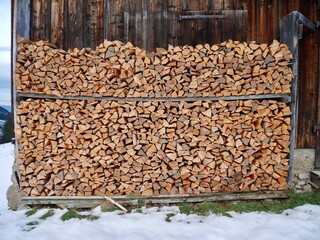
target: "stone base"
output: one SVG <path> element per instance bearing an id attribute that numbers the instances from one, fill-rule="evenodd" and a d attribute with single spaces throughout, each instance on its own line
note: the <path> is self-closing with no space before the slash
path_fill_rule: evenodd
<path id="1" fill-rule="evenodd" d="M 292 180 L 293 185 L 292 186 L 294 190 L 294 191 L 299 192 L 303 192 L 312 191 L 312 187 L 310 179 L 310 173 L 301 173 L 299 174 L 295 174 L 293 177 L 293 182 Z"/>
<path id="2" fill-rule="evenodd" d="M 8 202 L 8 207 L 12 210 L 17 210 L 19 208 L 21 199 L 21 194 L 19 190 L 19 186 L 16 184 L 12 184 L 8 189 L 6 195 Z"/>
<path id="3" fill-rule="evenodd" d="M 314 170 L 315 166 L 315 149 L 295 149 L 294 155 L 293 172 L 292 186 L 295 191 L 297 192 L 301 192 L 312 191 L 312 188 L 310 176 L 310 171 Z"/>
<path id="4" fill-rule="evenodd" d="M 13 183 L 8 189 L 6 195 L 8 203 L 8 207 L 12 210 L 18 210 L 18 209 L 20 206 L 21 199 L 22 195 L 22 191 L 20 191 L 18 183 L 18 175 L 19 177 L 18 170 L 18 165 L 16 161 L 15 161 L 12 167 L 12 169 L 11 182 Z"/>

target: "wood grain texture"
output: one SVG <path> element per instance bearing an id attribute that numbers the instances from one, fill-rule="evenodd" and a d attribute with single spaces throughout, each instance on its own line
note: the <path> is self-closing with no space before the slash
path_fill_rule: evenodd
<path id="1" fill-rule="evenodd" d="M 16 9 L 16 16 L 14 16 L 16 23 L 16 38 L 21 37 L 26 38 L 30 38 L 31 36 L 31 30 L 32 26 L 30 26 L 30 22 L 32 18 L 31 15 L 31 4 L 32 0 L 18 0 L 14 2 Z M 15 22 L 11 23 L 14 24 L 14 23 Z"/>
<path id="2" fill-rule="evenodd" d="M 298 114 L 297 148 L 301 148 L 316 147 L 316 136 L 313 130 L 317 120 L 317 113 L 319 109 L 317 105 L 317 98 L 319 98 L 319 83 L 318 85 L 319 77 L 319 73 L 317 69 L 319 65 L 319 37 L 318 33 L 312 33 L 308 30 L 304 28 L 303 37 L 300 41 L 299 49 L 308 49 L 308 51 L 303 50 L 299 52 L 299 58 L 300 64 L 298 88 L 299 89 L 298 96 L 299 101 L 298 106 L 299 111 Z M 319 19 L 317 8 L 317 1 L 312 1 L 309 3 L 300 3 L 300 12 L 303 14 L 313 22 Z M 305 107 L 307 102 L 308 107 Z"/>
<path id="3" fill-rule="evenodd" d="M 68 12 L 67 15 L 67 37 L 66 42 L 67 40 L 67 44 L 66 49 L 70 49 L 75 47 L 80 48 L 86 47 L 86 40 L 85 35 L 86 27 L 86 9 L 85 0 L 68 0 L 67 5 Z"/>
<path id="4" fill-rule="evenodd" d="M 65 27 L 64 23 L 65 19 L 65 8 L 64 10 L 65 2 L 67 0 L 52 0 L 51 13 L 51 27 L 50 42 L 52 43 L 60 48 L 65 48 L 65 43 L 64 39 L 65 35 Z"/>
<path id="5" fill-rule="evenodd" d="M 125 35 L 126 30 L 125 29 L 125 20 L 127 21 L 128 18 L 125 14 L 125 10 L 128 6 L 128 1 L 126 0 L 111 0 L 109 1 L 105 1 L 105 10 L 104 14 L 105 22 L 105 38 L 109 40 L 118 40 L 126 42 L 128 39 Z"/>
<path id="6" fill-rule="evenodd" d="M 317 112 L 317 120 L 316 125 L 319 126 L 320 126 L 320 73 L 320 63 L 319 65 L 320 59 L 320 48 L 318 48 L 318 72 L 317 76 L 318 80 L 317 93 L 317 108 L 316 106 Z M 315 154 L 316 158 L 316 169 L 320 169 L 320 129 L 316 134 L 316 150 Z M 320 34 L 318 31 L 317 35 L 318 33 L 318 44 L 320 44 Z M 318 1 L 318 10 L 320 6 Z M 319 19 L 319 16 L 318 17 Z"/>
<path id="7" fill-rule="evenodd" d="M 51 23 L 50 25 L 51 17 L 51 0 L 33 0 L 32 7 L 33 5 L 33 12 L 32 10 L 33 15 L 32 19 L 33 23 L 32 30 L 32 39 L 37 40 L 49 40 L 51 35 Z"/>
<path id="8" fill-rule="evenodd" d="M 98 44 L 104 40 L 104 0 L 88 0 L 86 4 L 87 4 L 86 9 L 86 26 L 85 33 L 86 43 L 86 47 L 95 48 Z"/>
<path id="9" fill-rule="evenodd" d="M 209 201 L 228 201 L 251 200 L 283 199 L 287 199 L 287 195 L 282 191 L 258 191 L 260 192 L 246 193 L 225 193 L 203 194 L 196 196 L 188 194 L 174 195 L 148 196 L 137 196 L 133 197 L 129 196 L 111 196 L 112 199 L 126 206 L 138 206 L 139 199 L 143 199 L 146 204 L 166 204 L 189 203 L 193 203 Z M 50 206 L 54 205 L 59 206 L 63 206 L 74 209 L 95 208 L 96 206 L 105 205 L 105 200 L 103 196 L 97 197 L 92 197 L 70 196 L 66 197 L 62 196 L 58 197 L 53 196 L 49 197 L 43 196 L 37 197 L 23 197 L 20 202 L 26 206 Z"/>

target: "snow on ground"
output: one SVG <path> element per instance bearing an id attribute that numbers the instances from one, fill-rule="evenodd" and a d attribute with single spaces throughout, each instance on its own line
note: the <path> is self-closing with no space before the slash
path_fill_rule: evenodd
<path id="1" fill-rule="evenodd" d="M 0 144 L 0 210 L 8 208 L 7 207 L 6 192 L 8 188 L 11 184 L 11 180 L 12 168 L 14 157 L 13 153 L 14 147 L 15 146 L 10 143 L 5 143 L 7 144 Z"/>
<path id="2" fill-rule="evenodd" d="M 68 210 L 54 209 L 55 215 L 45 220 L 38 219 L 49 210 L 47 209 L 41 209 L 35 214 L 29 217 L 25 216 L 26 210 L 13 211 L 7 210 L 5 194 L 7 188 L 10 183 L 11 167 L 13 160 L 13 146 L 9 144 L 0 145 L 0 240 L 68 240 L 72 239 L 85 240 L 90 239 L 101 240 L 109 239 L 116 240 L 140 240 L 159 239 L 164 240 L 169 239 L 180 240 L 199 239 L 204 240 L 208 239 L 223 240 L 243 239 L 272 240 L 280 239 L 283 240 L 301 240 L 305 239 L 312 240 L 320 240 L 320 206 L 306 205 L 289 210 L 281 214 L 261 213 L 250 213 L 240 214 L 233 212 L 230 213 L 232 217 L 219 216 L 212 214 L 206 217 L 191 215 L 180 214 L 178 207 L 168 207 L 143 209 L 142 213 L 137 213 L 123 214 L 119 211 L 104 213 L 99 207 L 89 212 L 84 212 L 81 214 L 91 214 L 101 217 L 97 220 L 93 221 L 72 219 L 64 222 L 59 218 Z M 166 219 L 171 212 L 174 216 L 170 218 L 171 222 L 167 222 Z M 30 226 L 26 224 L 36 221 L 39 223 L 35 226 Z"/>

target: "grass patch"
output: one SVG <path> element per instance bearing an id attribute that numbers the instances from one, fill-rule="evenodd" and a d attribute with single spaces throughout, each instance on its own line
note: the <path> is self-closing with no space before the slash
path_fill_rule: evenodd
<path id="1" fill-rule="evenodd" d="M 25 216 L 29 217 L 35 214 L 38 210 L 38 208 L 33 208 L 25 212 Z"/>
<path id="2" fill-rule="evenodd" d="M 32 221 L 25 224 L 28 226 L 35 226 L 39 224 L 39 222 L 37 221 Z"/>
<path id="3" fill-rule="evenodd" d="M 307 192 L 305 193 L 288 193 L 288 199 L 284 200 L 267 200 L 256 202 L 242 202 L 235 204 L 229 206 L 230 211 L 234 211 L 239 213 L 256 211 L 260 212 L 262 211 L 276 213 L 281 213 L 285 210 L 294 208 L 305 204 L 309 204 L 320 205 L 320 192 Z"/>
<path id="4" fill-rule="evenodd" d="M 143 213 L 141 208 L 137 208 L 135 209 L 134 209 L 130 212 L 137 213 Z"/>
<path id="5" fill-rule="evenodd" d="M 166 214 L 165 222 L 166 221 L 167 222 L 171 222 L 171 219 L 170 218 L 176 215 L 174 214 L 176 213 L 170 213 Z"/>
<path id="6" fill-rule="evenodd" d="M 239 202 L 230 204 L 226 206 L 226 210 L 229 211 L 234 211 L 238 213 L 253 212 L 259 212 L 264 211 L 268 212 L 269 211 L 267 207 L 264 203 L 263 201 L 259 202 Z M 272 204 L 274 205 L 278 205 L 278 203 L 273 202 Z"/>
<path id="7" fill-rule="evenodd" d="M 38 219 L 44 220 L 48 218 L 53 216 L 55 212 L 53 211 L 55 210 L 49 210 Z"/>
<path id="8" fill-rule="evenodd" d="M 138 206 L 136 207 L 141 208 L 145 206 L 146 206 L 146 200 L 143 198 L 139 198 L 138 201 Z"/>
<path id="9" fill-rule="evenodd" d="M 233 211 L 238 213 L 255 212 L 270 212 L 279 214 L 285 210 L 294 208 L 305 204 L 309 204 L 320 205 L 320 192 L 316 192 L 296 193 L 290 192 L 292 193 L 288 193 L 288 199 L 276 200 L 247 201 L 233 202 L 224 202 L 218 203 L 206 202 L 193 205 L 184 203 L 180 205 L 179 209 L 181 213 L 186 214 L 195 213 L 199 215 L 206 216 L 211 213 L 231 217 L 231 215 L 227 212 Z"/>
<path id="10" fill-rule="evenodd" d="M 104 212 L 112 212 L 118 210 L 118 209 L 115 205 L 111 204 L 105 204 L 107 205 L 102 205 L 101 207 L 101 211 Z"/>
<path id="11" fill-rule="evenodd" d="M 182 203 L 179 207 L 180 213 L 188 215 L 192 213 L 193 211 L 193 206 L 187 203 Z"/>
<path id="12" fill-rule="evenodd" d="M 220 204 L 209 202 L 206 202 L 202 203 L 195 205 L 194 209 L 194 213 L 195 213 L 202 216 L 207 216 L 212 213 L 214 214 L 226 216 L 231 217 L 231 215 L 227 213 L 226 209 L 222 208 Z"/>
<path id="13" fill-rule="evenodd" d="M 306 204 L 320 205 L 320 192 L 308 192 L 304 193 L 290 193 L 288 194 L 291 201 L 291 205 L 295 207 L 298 206 Z"/>
<path id="14" fill-rule="evenodd" d="M 66 221 L 72 219 L 86 219 L 91 221 L 99 219 L 99 217 L 98 216 L 90 215 L 83 215 L 76 212 L 75 210 L 71 209 L 70 210 L 61 216 L 61 220 Z"/>

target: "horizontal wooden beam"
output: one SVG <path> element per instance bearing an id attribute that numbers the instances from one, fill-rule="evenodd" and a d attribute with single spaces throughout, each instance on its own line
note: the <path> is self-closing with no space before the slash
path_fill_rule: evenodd
<path id="1" fill-rule="evenodd" d="M 295 12 L 298 16 L 297 15 L 298 22 L 309 28 L 312 32 L 315 32 L 316 28 L 316 26 L 313 22 L 312 23 L 309 19 L 299 12 Z"/>
<path id="2" fill-rule="evenodd" d="M 180 22 L 182 20 L 192 20 L 201 19 L 199 20 L 204 19 L 226 19 L 226 16 L 224 15 L 180 15 L 179 18 Z"/>
<path id="3" fill-rule="evenodd" d="M 44 94 L 24 93 L 17 93 L 18 99 L 25 98 L 48 99 L 74 100 L 94 100 L 103 101 L 101 100 L 110 101 L 140 101 L 185 101 L 189 102 L 204 101 L 218 101 L 222 100 L 224 101 L 247 100 L 253 100 L 274 99 L 278 99 L 282 100 L 287 103 L 291 101 L 291 96 L 288 94 L 269 94 L 253 95 L 231 96 L 204 97 L 189 97 L 167 98 L 168 97 L 162 98 L 129 98 L 107 97 L 103 97 L 73 96 L 66 96 L 48 95 Z"/>
<path id="4" fill-rule="evenodd" d="M 196 195 L 190 195 L 186 194 L 180 195 L 172 195 L 150 196 L 108 196 L 113 200 L 125 206 L 138 206 L 139 200 L 143 200 L 147 204 L 171 204 L 188 203 L 211 202 L 229 201 L 252 200 L 279 199 L 283 199 L 287 198 L 286 192 L 282 191 L 256 191 L 258 192 L 234 193 L 219 193 Z M 78 196 L 49 196 L 47 197 L 23 197 L 21 200 L 21 205 L 28 206 L 43 206 L 54 205 L 65 208 L 93 208 L 97 206 L 103 205 L 107 203 L 106 199 L 102 196 L 90 196 L 86 197 Z"/>

